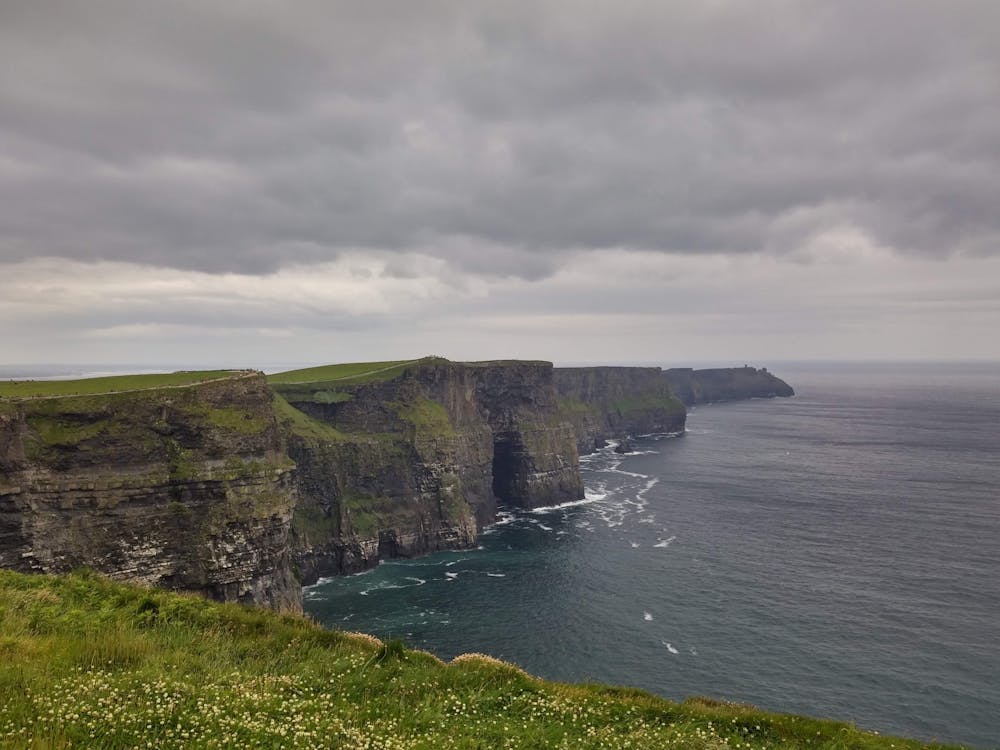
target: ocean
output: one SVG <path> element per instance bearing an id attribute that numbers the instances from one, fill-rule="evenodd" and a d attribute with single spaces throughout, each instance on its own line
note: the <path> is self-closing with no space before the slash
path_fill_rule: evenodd
<path id="1" fill-rule="evenodd" d="M 691 410 L 686 435 L 639 438 L 631 455 L 620 456 L 608 448 L 581 459 L 587 500 L 557 509 L 507 513 L 482 535 L 479 549 L 388 562 L 365 574 L 323 581 L 305 591 L 307 611 L 326 625 L 403 640 L 447 659 L 464 652 L 487 652 L 549 679 L 629 684 L 679 701 L 695 694 L 748 703 L 770 710 L 831 717 L 877 731 L 990 748 L 1000 747 L 1000 365 L 785 365 L 770 368 L 797 388 L 797 397 L 698 406 Z"/>

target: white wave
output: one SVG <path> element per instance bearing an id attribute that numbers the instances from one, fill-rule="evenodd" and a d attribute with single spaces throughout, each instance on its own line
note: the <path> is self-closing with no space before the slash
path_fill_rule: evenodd
<path id="1" fill-rule="evenodd" d="M 631 541 L 631 547 L 634 548 L 638 548 L 640 547 L 640 543 L 638 542 L 633 541 L 632 543 Z"/>
<path id="2" fill-rule="evenodd" d="M 371 591 L 394 590 L 407 588 L 422 585 L 427 581 L 416 577 L 405 577 L 404 580 L 414 581 L 416 583 L 405 584 L 380 583 L 367 589 L 360 591 L 360 595 L 367 596 Z"/>
<path id="3" fill-rule="evenodd" d="M 497 578 L 506 577 L 506 574 L 500 573 L 494 573 L 488 572 L 485 574 L 489 577 L 493 577 Z"/>
<path id="4" fill-rule="evenodd" d="M 651 621 L 655 618 L 653 616 L 650 612 L 646 611 L 645 611 L 643 616 L 645 621 Z"/>
<path id="5" fill-rule="evenodd" d="M 649 517 L 645 517 L 638 520 L 638 523 L 650 524 L 655 522 L 655 516 L 647 516 Z"/>
<path id="6" fill-rule="evenodd" d="M 564 508 L 571 508 L 576 505 L 585 505 L 599 500 L 603 500 L 608 495 L 593 495 L 584 489 L 583 498 L 579 500 L 574 500 L 556 505 L 544 505 L 539 508 L 533 508 L 527 513 L 550 513 L 555 510 L 561 510 Z"/>
<path id="7" fill-rule="evenodd" d="M 637 498 L 642 498 L 655 486 L 659 483 L 660 479 L 655 477 L 650 477 L 644 486 L 637 494 Z"/>
<path id="8" fill-rule="evenodd" d="M 459 573 L 449 572 L 445 572 L 445 577 L 450 581 L 454 580 L 458 577 Z"/>
<path id="9" fill-rule="evenodd" d="M 661 642 L 667 649 L 671 654 L 678 654 L 679 652 L 671 643 L 661 640 Z"/>
<path id="10" fill-rule="evenodd" d="M 508 511 L 498 511 L 496 520 L 482 529 L 480 533 L 482 535 L 493 533 L 501 527 L 515 522 L 519 519 L 517 515 Z"/>
<path id="11" fill-rule="evenodd" d="M 669 546 L 676 538 L 676 536 L 670 536 L 669 538 L 660 540 L 652 547 L 659 548 L 665 548 Z"/>
<path id="12" fill-rule="evenodd" d="M 649 475 L 627 471 L 619 468 L 619 463 L 613 466 L 608 468 L 607 471 L 614 473 L 632 477 L 635 478 L 648 480 L 652 478 Z"/>
<path id="13" fill-rule="evenodd" d="M 605 443 L 605 445 L 589 453 L 579 456 L 579 460 L 582 462 L 588 462 L 598 457 L 612 452 L 618 443 L 610 440 Z"/>
<path id="14" fill-rule="evenodd" d="M 638 439 L 650 439 L 658 441 L 667 438 L 677 437 L 683 434 L 684 430 L 679 431 L 643 434 L 636 437 Z"/>
<path id="15" fill-rule="evenodd" d="M 319 577 L 315 583 L 307 586 L 303 586 L 302 589 L 303 592 L 309 592 L 311 589 L 322 586 L 334 580 L 334 577 Z M 363 572 L 369 572 L 368 570 Z"/>
<path id="16" fill-rule="evenodd" d="M 554 530 L 553 528 L 545 525 L 539 522 L 537 524 L 540 529 L 550 532 Z"/>

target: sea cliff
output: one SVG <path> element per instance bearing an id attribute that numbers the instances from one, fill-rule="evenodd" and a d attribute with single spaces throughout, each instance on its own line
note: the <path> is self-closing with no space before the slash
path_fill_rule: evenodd
<path id="1" fill-rule="evenodd" d="M 665 370 L 663 374 L 670 388 L 685 405 L 756 398 L 789 397 L 794 395 L 794 390 L 784 381 L 768 372 L 766 368 L 755 368 L 744 364 L 744 367 L 706 369 L 674 368 Z"/>
<path id="2" fill-rule="evenodd" d="M 684 431 L 685 403 L 790 394 L 791 388 L 764 370 L 669 370 L 623 367 L 555 368 L 549 362 L 509 361 L 458 363 L 432 357 L 414 361 L 329 366 L 265 376 L 253 371 L 112 378 L 102 381 L 7 385 L 0 389 L 0 566 L 24 572 L 57 573 L 88 566 L 113 578 L 281 609 L 300 608 L 301 586 L 323 576 L 361 571 L 385 559 L 474 546 L 480 528 L 494 521 L 499 506 L 529 509 L 582 499 L 579 457 L 611 439 L 650 433 Z"/>
<path id="3" fill-rule="evenodd" d="M 0 400 L 0 566 L 26 572 L 65 572 L 84 565 L 121 580 L 137 581 L 164 588 L 199 592 L 212 598 L 294 609 L 300 607 L 300 588 L 290 573 L 287 539 L 295 501 L 292 479 L 294 464 L 287 455 L 273 410 L 271 390 L 261 373 L 242 373 L 210 382 L 123 392 Z"/>
<path id="4" fill-rule="evenodd" d="M 579 452 L 585 454 L 602 446 L 609 439 L 654 433 L 684 432 L 686 409 L 672 391 L 660 368 L 650 367 L 581 367 L 577 368 L 556 368 L 555 381 L 560 407 L 560 414 L 573 426 Z"/>
<path id="5" fill-rule="evenodd" d="M 306 583 L 319 575 L 348 572 L 369 567 L 385 557 L 410 556 L 440 549 L 473 546 L 479 528 L 495 519 L 498 502 L 511 507 L 531 508 L 582 498 L 574 428 L 559 416 L 551 363 L 510 361 L 481 363 L 454 363 L 438 359 L 428 359 L 360 378 L 342 377 L 337 370 L 285 375 L 273 384 L 277 394 L 302 416 L 288 421 L 290 454 L 297 464 L 296 481 L 300 495 L 292 530 L 294 556 Z"/>

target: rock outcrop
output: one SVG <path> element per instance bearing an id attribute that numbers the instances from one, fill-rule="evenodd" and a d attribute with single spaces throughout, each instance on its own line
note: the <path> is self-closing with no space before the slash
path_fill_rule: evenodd
<path id="1" fill-rule="evenodd" d="M 290 454 L 297 464 L 296 479 L 299 495 L 292 532 L 295 558 L 304 582 L 328 574 L 363 569 L 386 557 L 407 556 L 474 545 L 479 527 L 495 520 L 497 504 L 531 508 L 579 499 L 583 494 L 573 427 L 560 418 L 550 363 L 538 362 L 453 363 L 430 358 L 381 377 L 274 384 L 278 395 L 309 421 L 288 419 Z"/>
<path id="2" fill-rule="evenodd" d="M 673 393 L 660 368 L 650 367 L 579 367 L 581 368 L 555 368 L 555 383 L 562 417 L 573 425 L 579 452 L 584 455 L 604 445 L 607 440 L 645 434 L 683 432 L 687 413 L 684 406 Z"/>
<path id="3" fill-rule="evenodd" d="M 200 592 L 212 598 L 294 609 L 300 607 L 301 589 L 292 576 L 287 541 L 295 499 L 291 478 L 294 466 L 285 453 L 272 406 L 272 394 L 262 374 L 246 374 L 229 379 L 181 388 L 0 402 L 0 566 L 27 572 L 64 572 L 80 566 L 91 567 L 116 579 L 138 581 L 165 588 Z"/>
<path id="4" fill-rule="evenodd" d="M 687 368 L 672 368 L 664 371 L 664 377 L 675 394 L 688 406 L 703 403 L 748 399 L 752 398 L 789 397 L 795 395 L 792 387 L 763 368 L 759 369 L 746 365 L 736 368 L 695 369 Z"/>

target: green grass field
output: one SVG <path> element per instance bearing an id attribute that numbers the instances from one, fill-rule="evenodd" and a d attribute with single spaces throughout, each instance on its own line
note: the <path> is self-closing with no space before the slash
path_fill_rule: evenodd
<path id="1" fill-rule="evenodd" d="M 422 359 L 393 361 L 337 364 L 295 370 L 269 375 L 267 380 L 274 385 L 291 384 L 322 383 L 332 381 L 341 381 L 356 383 L 392 379 L 408 366 L 422 362 L 432 361 L 436 358 L 427 357 Z"/>
<path id="2" fill-rule="evenodd" d="M 184 371 L 169 373 L 113 376 L 74 380 L 40 381 L 30 380 L 12 381 L 0 380 L 0 397 L 22 398 L 79 395 L 94 395 L 112 392 L 140 390 L 191 385 L 211 380 L 240 376 L 243 371 L 225 370 L 213 371 Z"/>
<path id="3" fill-rule="evenodd" d="M 534 679 L 512 665 L 472 654 L 445 664 L 429 654 L 362 635 L 324 630 L 302 616 L 278 614 L 113 583 L 87 572 L 60 577 L 22 575 L 0 570 L 0 748 L 331 748 L 381 750 L 492 750 L 499 748 L 746 750 L 805 748 L 824 750 L 902 750 L 936 746 L 862 732 L 848 725 L 695 699 L 679 705 L 635 690 L 593 685 L 565 685 Z"/>

